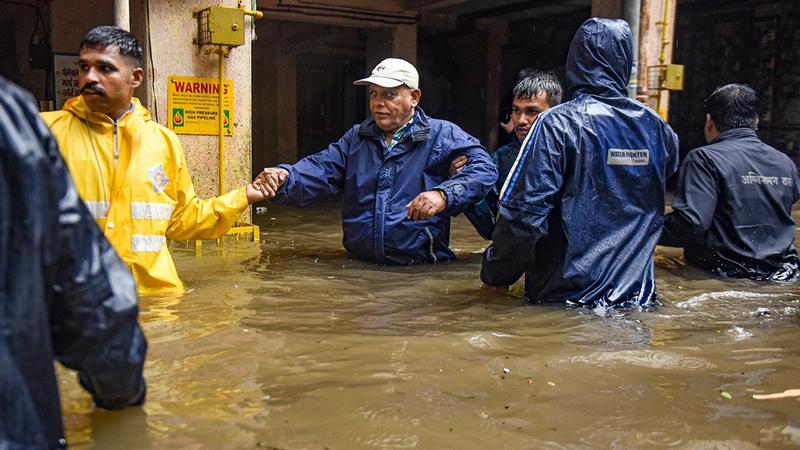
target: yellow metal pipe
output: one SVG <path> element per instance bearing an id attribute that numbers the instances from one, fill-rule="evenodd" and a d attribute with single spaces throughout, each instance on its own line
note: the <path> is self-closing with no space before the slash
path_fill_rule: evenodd
<path id="1" fill-rule="evenodd" d="M 664 0 L 664 7 L 661 24 L 662 24 L 661 37 L 661 49 L 659 59 L 659 64 L 664 65 L 666 61 L 666 48 L 669 43 L 667 39 L 667 31 L 669 16 L 669 0 Z"/>
<path id="2" fill-rule="evenodd" d="M 661 73 L 659 87 L 658 85 L 657 106 L 657 111 L 665 121 L 668 121 L 669 110 L 668 109 L 668 105 L 662 107 L 662 96 L 664 92 L 668 92 L 666 89 L 666 79 L 665 75 L 666 69 L 666 49 L 669 42 L 667 39 L 667 32 L 669 16 L 669 9 L 670 5 L 669 0 L 664 0 L 663 7 L 664 8 L 661 23 L 662 27 L 661 34 L 661 48 L 659 56 L 659 64 Z"/>
<path id="3" fill-rule="evenodd" d="M 242 10 L 244 14 L 252 17 L 255 19 L 259 19 L 263 18 L 263 12 L 253 9 L 255 10 L 249 10 L 245 8 L 244 3 L 244 2 L 240 0 L 238 3 L 238 8 Z M 254 9 L 257 5 L 256 1 L 252 2 Z"/>
<path id="4" fill-rule="evenodd" d="M 218 195 L 224 194 L 225 184 L 224 176 L 225 168 L 224 145 L 224 119 L 223 94 L 224 72 L 225 69 L 224 64 L 225 54 L 224 47 L 220 46 L 218 53 L 219 62 L 218 101 L 218 137 L 219 141 L 218 145 L 219 173 L 218 172 L 219 180 Z"/>

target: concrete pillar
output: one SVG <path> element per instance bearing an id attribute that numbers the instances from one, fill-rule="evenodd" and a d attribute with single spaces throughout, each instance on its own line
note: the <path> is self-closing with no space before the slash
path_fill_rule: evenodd
<path id="1" fill-rule="evenodd" d="M 641 0 L 625 0 L 623 3 L 623 17 L 628 23 L 631 29 L 633 40 L 633 55 L 634 57 L 631 74 L 628 86 L 628 96 L 631 98 L 636 98 L 638 89 L 639 41 L 641 9 Z"/>
<path id="2" fill-rule="evenodd" d="M 192 13 L 208 7 L 208 2 L 204 0 L 186 0 L 179 2 L 167 0 L 150 0 L 144 4 L 149 9 L 142 12 L 148 16 L 149 53 L 152 60 L 152 84 L 154 107 L 151 112 L 159 123 L 167 124 L 167 80 L 170 75 L 216 78 L 218 74 L 218 55 L 205 53 L 191 41 L 196 36 L 197 22 Z M 247 38 L 244 45 L 231 49 L 230 55 L 226 60 L 226 78 L 234 81 L 234 135 L 225 139 L 225 191 L 243 186 L 252 180 L 251 155 L 252 137 L 251 70 L 251 43 Z M 217 196 L 218 174 L 218 136 L 179 135 L 198 196 L 205 198 Z M 237 7 L 237 0 L 223 0 L 215 2 L 218 6 Z M 245 36 L 250 36 L 251 18 L 245 18 Z M 240 219 L 250 222 L 250 209 Z"/>
<path id="3" fill-rule="evenodd" d="M 674 44 L 676 1 L 672 0 L 644 0 L 642 4 L 642 19 L 640 23 L 640 67 L 644 74 L 639 78 L 642 83 L 641 90 L 647 93 L 649 106 L 658 111 L 665 114 L 668 110 L 670 96 L 668 91 L 663 91 L 659 103 L 658 98 L 658 86 L 652 85 L 650 77 L 647 77 L 648 67 L 671 63 Z M 666 29 L 663 24 L 665 3 L 668 3 Z"/>
<path id="4" fill-rule="evenodd" d="M 651 20 L 655 20 L 651 15 L 650 11 L 652 0 L 641 0 L 640 22 L 639 33 L 638 64 L 638 91 L 637 98 L 645 102 L 647 101 L 648 81 L 647 68 L 650 55 L 650 47 L 647 42 L 650 24 Z"/>
<path id="5" fill-rule="evenodd" d="M 500 81 L 502 53 L 503 46 L 507 43 L 508 25 L 505 21 L 493 19 L 481 19 L 475 23 L 478 29 L 486 32 L 487 47 L 486 56 L 486 76 L 483 90 L 485 94 L 484 113 L 485 118 L 484 127 L 484 146 L 491 151 L 497 148 L 499 138 L 498 133 L 500 94 Z"/>
<path id="6" fill-rule="evenodd" d="M 391 28 L 391 56 L 404 59 L 412 64 L 416 65 L 417 59 L 417 25 L 399 25 Z"/>
<path id="7" fill-rule="evenodd" d="M 128 0 L 115 0 L 115 25 L 123 29 L 130 31 L 130 9 Z"/>
<path id="8" fill-rule="evenodd" d="M 283 162 L 294 162 L 298 160 L 297 125 L 297 82 L 296 55 L 293 53 L 279 52 L 276 59 L 277 73 L 277 100 L 276 104 L 277 112 L 277 160 Z"/>

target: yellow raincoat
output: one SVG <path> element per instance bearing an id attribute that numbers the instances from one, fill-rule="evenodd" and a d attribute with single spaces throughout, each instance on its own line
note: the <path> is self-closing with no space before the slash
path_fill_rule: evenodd
<path id="1" fill-rule="evenodd" d="M 68 100 L 61 111 L 41 113 L 55 137 L 80 195 L 110 242 L 132 271 L 140 294 L 167 293 L 181 293 L 183 288 L 166 244 L 166 239 L 214 239 L 228 231 L 248 205 L 245 187 L 208 200 L 197 199 L 180 141 L 174 133 L 151 119 L 149 112 L 134 97 L 132 110 L 115 121 L 104 114 L 91 112 L 80 96 Z"/>

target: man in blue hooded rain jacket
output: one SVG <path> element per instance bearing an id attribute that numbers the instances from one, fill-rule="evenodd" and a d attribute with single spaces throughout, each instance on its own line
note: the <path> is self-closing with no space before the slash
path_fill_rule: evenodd
<path id="1" fill-rule="evenodd" d="M 389 57 L 377 65 L 370 76 L 353 83 L 368 86 L 372 117 L 350 129 L 340 140 L 318 153 L 307 157 L 292 165 L 286 164 L 264 170 L 255 181 L 269 196 L 277 192 L 277 199 L 290 201 L 303 206 L 323 197 L 342 192 L 343 246 L 355 258 L 382 264 L 400 264 L 431 263 L 453 259 L 455 255 L 449 248 L 450 217 L 482 199 L 492 187 L 497 177 L 497 170 L 479 142 L 452 123 L 427 117 L 418 104 L 421 95 L 417 70 L 408 61 Z M 452 161 L 463 154 L 469 160 L 462 171 L 450 177 L 448 171 Z"/>
<path id="2" fill-rule="evenodd" d="M 142 375 L 147 343 L 137 321 L 138 307 L 133 277 L 108 242 L 79 197 L 48 128 L 41 119 L 31 97 L 0 77 L 0 450 L 65 448 L 58 389 L 53 363 L 53 359 L 78 372 L 81 385 L 90 392 L 97 407 L 115 409 L 143 402 L 145 394 L 145 383 Z"/>
<path id="3" fill-rule="evenodd" d="M 488 286 L 512 285 L 524 272 L 526 297 L 532 301 L 560 301 L 590 306 L 647 305 L 656 299 L 653 263 L 653 253 L 662 227 L 666 178 L 678 169 L 677 136 L 655 112 L 625 95 L 633 58 L 631 30 L 625 21 L 592 18 L 579 28 L 570 45 L 566 68 L 568 102 L 545 111 L 539 118 L 527 138 L 501 194 L 498 222 L 493 235 L 493 243 L 484 254 L 481 279 Z"/>

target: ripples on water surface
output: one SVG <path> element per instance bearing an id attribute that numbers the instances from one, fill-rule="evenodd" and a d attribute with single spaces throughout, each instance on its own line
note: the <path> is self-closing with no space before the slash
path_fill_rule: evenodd
<path id="1" fill-rule="evenodd" d="M 524 305 L 519 298 L 482 295 L 479 291 L 480 252 L 485 245 L 461 216 L 454 221 L 452 246 L 459 256 L 458 262 L 433 266 L 381 268 L 348 259 L 342 250 L 338 208 L 332 203 L 307 211 L 271 205 L 267 216 L 260 217 L 264 241 L 262 251 L 246 243 L 230 243 L 222 253 L 207 244 L 200 259 L 184 248 L 174 250 L 179 271 L 190 290 L 183 298 L 142 298 L 141 320 L 150 344 L 146 373 L 149 391 L 145 408 L 111 413 L 95 409 L 69 373 L 59 370 L 68 440 L 75 448 L 157 449 L 234 448 L 316 449 L 661 448 L 700 449 L 797 448 L 800 444 L 800 402 L 794 399 L 755 401 L 751 395 L 800 387 L 800 290 L 797 284 L 775 285 L 709 279 L 704 273 L 683 265 L 679 251 L 658 247 L 656 258 L 659 292 L 664 305 L 650 312 L 601 312 L 550 305 Z"/>

